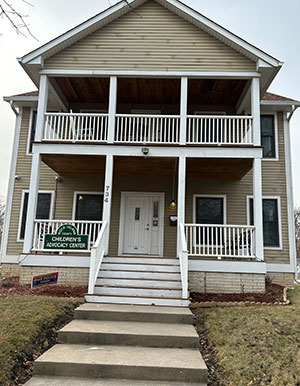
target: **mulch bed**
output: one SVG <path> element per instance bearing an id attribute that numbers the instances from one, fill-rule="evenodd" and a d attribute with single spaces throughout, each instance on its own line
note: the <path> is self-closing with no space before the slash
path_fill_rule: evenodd
<path id="1" fill-rule="evenodd" d="M 87 286 L 77 286 L 77 287 L 57 285 L 51 285 L 32 289 L 30 284 L 26 285 L 21 285 L 19 282 L 19 276 L 14 276 L 0 279 L 0 296 L 17 295 L 35 295 L 39 296 L 62 297 L 83 297 L 87 292 Z"/>
<path id="2" fill-rule="evenodd" d="M 235 294 L 214 294 L 191 292 L 190 296 L 192 300 L 192 303 L 215 302 L 245 302 L 266 303 L 270 304 L 279 303 L 285 303 L 284 294 L 284 287 L 280 285 L 271 283 L 266 285 L 266 294 L 259 293 L 255 294 L 251 293 Z"/>

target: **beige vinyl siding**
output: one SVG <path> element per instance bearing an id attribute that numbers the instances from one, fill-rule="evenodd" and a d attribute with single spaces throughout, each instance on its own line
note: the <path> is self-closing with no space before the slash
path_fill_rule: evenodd
<path id="1" fill-rule="evenodd" d="M 255 71 L 256 67 L 254 62 L 212 36 L 153 1 L 150 1 L 118 19 L 51 57 L 45 61 L 45 69 L 84 69 L 107 70 L 190 71 Z"/>

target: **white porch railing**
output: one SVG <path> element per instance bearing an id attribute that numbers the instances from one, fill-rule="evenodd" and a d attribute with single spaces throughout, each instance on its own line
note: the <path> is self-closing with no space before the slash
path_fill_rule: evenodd
<path id="1" fill-rule="evenodd" d="M 98 221 L 62 220 L 35 220 L 34 236 L 33 241 L 33 251 L 39 251 L 50 252 L 50 249 L 44 249 L 44 243 L 46 234 L 55 234 L 60 226 L 64 225 L 69 224 L 73 225 L 77 230 L 78 235 L 89 235 L 88 244 L 88 251 L 90 251 L 92 245 L 94 244 L 99 233 L 102 225 L 102 221 Z M 55 251 L 60 251 L 60 249 L 55 249 Z"/>
<path id="2" fill-rule="evenodd" d="M 179 252 L 180 270 L 181 274 L 182 290 L 182 298 L 187 300 L 188 296 L 188 252 L 186 238 L 183 224 L 180 224 L 179 233 L 180 231 L 179 244 Z"/>
<path id="3" fill-rule="evenodd" d="M 86 114 L 76 113 L 45 113 L 45 120 L 43 140 L 51 141 L 92 142 L 107 142 L 108 118 L 108 114 L 94 114 L 90 113 Z"/>
<path id="4" fill-rule="evenodd" d="M 92 248 L 90 262 L 89 278 L 88 293 L 90 294 L 94 294 L 94 290 L 99 270 L 100 270 L 104 255 L 105 255 L 105 248 L 106 236 L 108 228 L 107 225 L 107 221 L 104 221 L 95 243 L 93 247 Z"/>
<path id="5" fill-rule="evenodd" d="M 187 144 L 205 144 L 228 145 L 253 145 L 253 116 L 221 116 L 195 115 L 193 116 L 188 116 L 187 127 Z"/>
<path id="6" fill-rule="evenodd" d="M 175 115 L 135 115 L 117 114 L 116 117 L 115 142 L 148 144 L 152 143 L 165 144 L 178 144 L 180 139 L 180 117 Z"/>
<path id="7" fill-rule="evenodd" d="M 214 257 L 243 258 L 255 258 L 255 226 L 225 225 L 187 224 L 185 226 L 185 233 L 187 242 L 188 256 Z"/>

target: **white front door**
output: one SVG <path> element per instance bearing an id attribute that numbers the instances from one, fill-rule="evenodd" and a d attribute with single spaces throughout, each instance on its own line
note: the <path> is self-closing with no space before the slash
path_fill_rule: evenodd
<path id="1" fill-rule="evenodd" d="M 163 198 L 161 194 L 135 193 L 136 194 L 124 193 L 123 196 L 121 212 L 121 232 L 124 234 L 121 234 L 120 241 L 122 246 L 121 253 L 125 254 L 160 255 L 162 250 L 162 240 L 163 220 L 162 216 L 163 206 Z"/>

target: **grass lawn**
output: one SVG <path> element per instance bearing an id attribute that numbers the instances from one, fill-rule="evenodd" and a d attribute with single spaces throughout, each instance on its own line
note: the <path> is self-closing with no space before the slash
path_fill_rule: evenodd
<path id="1" fill-rule="evenodd" d="M 202 308 L 195 310 L 197 317 L 197 327 L 201 337 L 205 336 L 209 348 L 204 354 L 217 360 L 217 371 L 210 381 L 210 385 L 230 385 L 234 386 L 253 385 L 271 385 L 278 386 L 291 385 L 295 386 L 300 385 L 300 285 L 288 293 L 292 305 L 284 306 L 224 307 L 208 309 Z"/>
<path id="2" fill-rule="evenodd" d="M 72 317 L 74 308 L 80 303 L 77 299 L 67 298 L 54 298 L 39 296 L 6 296 L 0 298 L 0 385 L 13 385 L 23 381 L 22 377 L 26 374 L 26 366 L 28 366 L 28 372 L 30 372 L 32 360 L 42 351 L 46 349 L 49 344 L 53 343 L 54 328 L 66 322 Z M 37 355 L 31 357 L 34 350 Z"/>

